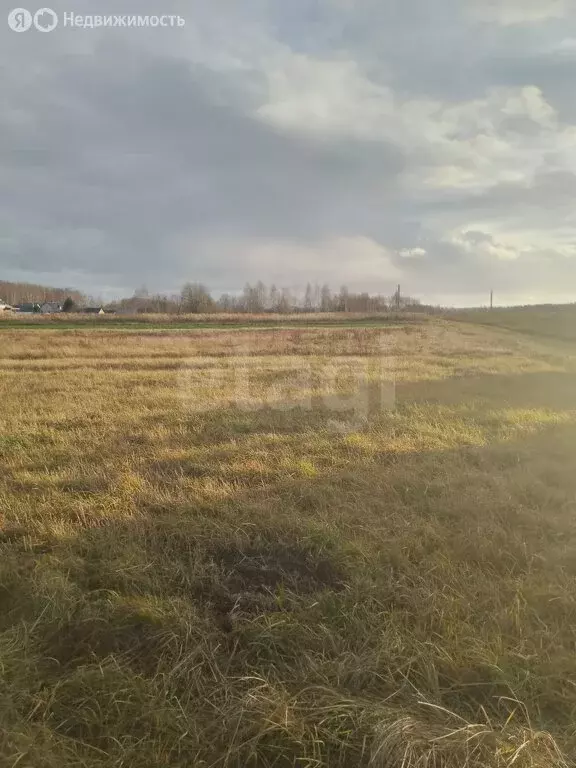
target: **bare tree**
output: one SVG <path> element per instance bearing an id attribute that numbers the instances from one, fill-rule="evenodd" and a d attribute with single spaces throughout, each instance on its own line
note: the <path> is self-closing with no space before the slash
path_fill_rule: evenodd
<path id="1" fill-rule="evenodd" d="M 328 284 L 324 284 L 321 289 L 320 302 L 320 308 L 322 312 L 330 312 L 332 309 L 332 296 L 330 288 Z"/>
<path id="2" fill-rule="evenodd" d="M 186 283 L 182 290 L 182 307 L 184 312 L 193 313 L 204 313 L 212 311 L 213 307 L 213 300 L 207 288 L 202 283 Z"/>
<path id="3" fill-rule="evenodd" d="M 341 287 L 338 299 L 338 311 L 346 312 L 349 311 L 349 289 L 345 285 Z"/>
<path id="4" fill-rule="evenodd" d="M 278 312 L 286 314 L 293 310 L 294 304 L 289 288 L 282 288 L 281 294 L 278 306 Z"/>
<path id="5" fill-rule="evenodd" d="M 216 303 L 218 310 L 222 312 L 229 313 L 233 312 L 237 310 L 237 303 L 234 297 L 227 293 L 221 295 Z"/>
<path id="6" fill-rule="evenodd" d="M 269 303 L 268 305 L 271 311 L 276 312 L 277 313 L 280 301 L 280 293 L 277 287 L 273 284 L 270 289 L 269 294 Z"/>

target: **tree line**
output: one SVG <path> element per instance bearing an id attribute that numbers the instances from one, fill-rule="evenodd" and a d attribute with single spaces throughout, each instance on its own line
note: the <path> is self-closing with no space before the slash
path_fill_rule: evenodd
<path id="1" fill-rule="evenodd" d="M 418 299 L 395 292 L 392 296 L 372 295 L 367 292 L 356 293 L 344 285 L 335 293 L 328 284 L 308 283 L 303 291 L 279 287 L 259 281 L 253 284 L 247 282 L 240 294 L 223 293 L 216 298 L 203 283 L 189 282 L 184 285 L 180 293 L 169 296 L 162 294 L 150 294 L 144 287 L 135 292 L 134 296 L 112 303 L 111 308 L 119 312 L 164 313 L 249 313 L 253 314 L 270 313 L 287 314 L 301 312 L 385 312 L 395 309 L 421 311 L 425 308 Z"/>
<path id="2" fill-rule="evenodd" d="M 162 313 L 167 314 L 190 313 L 249 313 L 253 314 L 272 313 L 286 314 L 302 312 L 350 312 L 375 313 L 393 310 L 430 311 L 435 308 L 423 304 L 416 298 L 406 295 L 397 289 L 392 295 L 372 294 L 365 292 L 355 292 L 344 285 L 336 292 L 327 284 L 309 283 L 300 291 L 259 282 L 246 284 L 240 293 L 223 293 L 216 297 L 202 282 L 187 282 L 177 294 L 150 293 L 144 285 L 131 296 L 105 304 L 105 308 L 120 313 Z M 41 303 L 51 301 L 62 303 L 70 311 L 83 306 L 102 303 L 74 289 L 48 287 L 34 284 L 0 281 L 0 299 L 11 305 L 32 302 Z"/>
<path id="3" fill-rule="evenodd" d="M 86 297 L 79 291 L 69 288 L 58 288 L 50 287 L 29 283 L 21 283 L 4 281 L 0 281 L 0 299 L 11 306 L 26 303 L 36 303 L 53 302 L 64 303 L 68 297 L 77 305 L 81 305 L 85 303 Z"/>

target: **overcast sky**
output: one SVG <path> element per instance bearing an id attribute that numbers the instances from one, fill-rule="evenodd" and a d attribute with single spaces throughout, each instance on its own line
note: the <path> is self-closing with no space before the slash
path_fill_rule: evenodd
<path id="1" fill-rule="evenodd" d="M 73 29 L 60 26 L 50 33 L 10 31 L 5 17 L 14 4 L 6 4 L 0 31 L 0 279 L 72 286 L 106 298 L 130 293 L 144 283 L 150 291 L 176 291 L 185 280 L 203 281 L 216 292 L 239 289 L 249 279 L 296 287 L 315 280 L 388 294 L 399 281 L 404 292 L 428 301 L 460 305 L 486 303 L 492 287 L 499 302 L 576 301 L 576 4 L 572 0 L 145 0 L 53 1 L 51 7 L 61 14 L 180 14 L 185 27 Z"/>

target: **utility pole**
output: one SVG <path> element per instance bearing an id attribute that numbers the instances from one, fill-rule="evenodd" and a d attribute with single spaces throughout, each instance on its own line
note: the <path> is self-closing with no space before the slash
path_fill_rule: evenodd
<path id="1" fill-rule="evenodd" d="M 493 309 L 493 290 L 491 290 L 490 295 L 490 309 Z"/>
<path id="2" fill-rule="evenodd" d="M 400 283 L 397 287 L 396 300 L 396 307 L 398 311 L 400 308 L 400 304 L 401 288 Z"/>

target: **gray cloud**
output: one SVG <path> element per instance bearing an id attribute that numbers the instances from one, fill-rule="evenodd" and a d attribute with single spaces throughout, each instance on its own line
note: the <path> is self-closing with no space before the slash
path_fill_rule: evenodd
<path id="1" fill-rule="evenodd" d="M 184 279 L 202 279 L 216 289 L 234 289 L 253 277 L 296 284 L 309 279 L 347 280 L 360 288 L 387 290 L 392 282 L 404 277 L 414 294 L 465 302 L 496 283 L 504 293 L 553 299 L 564 294 L 566 281 L 575 277 L 576 231 L 571 205 L 576 187 L 576 130 L 570 77 L 571 47 L 564 40 L 567 10 L 551 0 L 548 9 L 511 0 L 505 11 L 478 12 L 481 3 L 446 0 L 433 4 L 418 0 L 390 5 L 323 0 L 313 3 L 251 0 L 241 6 L 230 1 L 155 4 L 102 2 L 98 13 L 180 13 L 188 22 L 183 30 L 58 30 L 48 35 L 0 30 L 0 226 L 0 267 L 15 280 L 51 275 L 50 283 L 75 283 L 92 293 L 129 291 L 146 280 L 151 288 L 176 289 Z M 95 12 L 92 5 L 56 5 L 57 11 Z"/>

